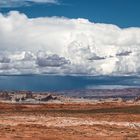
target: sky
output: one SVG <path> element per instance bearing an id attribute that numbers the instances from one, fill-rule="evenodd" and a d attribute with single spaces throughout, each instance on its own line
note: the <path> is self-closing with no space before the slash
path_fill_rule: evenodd
<path id="1" fill-rule="evenodd" d="M 109 23 L 117 25 L 122 28 L 129 27 L 139 27 L 140 25 L 140 20 L 139 16 L 140 12 L 140 1 L 138 0 L 29 0 L 29 3 L 25 3 L 25 0 L 4 0 L 0 0 L 0 11 L 4 13 L 6 13 L 9 11 L 13 10 L 17 10 L 21 12 L 26 14 L 29 17 L 41 17 L 50 16 L 48 17 L 55 16 L 73 18 L 84 18 L 90 20 L 91 22 L 104 23 Z M 6 4 L 2 4 L 5 2 Z"/>
<path id="2" fill-rule="evenodd" d="M 140 12 L 140 0 L 0 0 L 0 74 L 56 74 L 61 75 L 65 74 L 72 75 L 70 74 L 79 75 L 128 75 L 135 74 L 139 75 L 140 71 L 140 66 L 139 62 L 140 58 L 140 20 L 139 16 Z"/>

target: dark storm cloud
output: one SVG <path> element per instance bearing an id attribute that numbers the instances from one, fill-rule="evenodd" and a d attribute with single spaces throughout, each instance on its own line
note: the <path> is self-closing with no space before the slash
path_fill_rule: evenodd
<path id="1" fill-rule="evenodd" d="M 123 52 L 117 53 L 116 56 L 127 56 L 131 54 L 133 52 L 129 51 L 125 51 Z"/>
<path id="2" fill-rule="evenodd" d="M 59 57 L 59 56 L 55 54 L 51 56 L 49 56 L 46 58 L 42 57 L 38 57 L 36 61 L 36 63 L 39 65 L 37 66 L 44 67 L 61 67 L 63 65 L 71 63 L 69 62 L 71 61 L 67 60 L 63 57 Z"/>
<path id="3" fill-rule="evenodd" d="M 92 61 L 97 60 L 102 60 L 107 58 L 103 57 L 102 57 L 100 56 L 95 55 L 89 58 L 87 59 L 91 61 L 94 60 Z"/>

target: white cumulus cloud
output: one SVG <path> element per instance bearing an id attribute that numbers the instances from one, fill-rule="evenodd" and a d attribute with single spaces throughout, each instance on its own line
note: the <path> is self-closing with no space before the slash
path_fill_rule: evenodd
<path id="1" fill-rule="evenodd" d="M 130 28 L 122 29 L 115 25 L 99 23 L 93 23 L 85 19 L 72 19 L 57 17 L 28 18 L 25 14 L 22 14 L 16 11 L 13 11 L 6 15 L 0 14 L 0 74 L 23 74 L 27 73 L 46 74 L 77 74 L 90 75 L 105 74 L 109 75 L 132 74 L 140 74 L 140 62 L 139 64 L 140 56 L 140 28 L 136 28 L 132 27 Z"/>

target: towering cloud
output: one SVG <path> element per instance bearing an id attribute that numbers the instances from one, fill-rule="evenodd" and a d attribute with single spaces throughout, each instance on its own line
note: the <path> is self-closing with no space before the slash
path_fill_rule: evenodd
<path id="1" fill-rule="evenodd" d="M 16 74 L 31 73 L 35 73 L 42 74 L 40 73 L 71 74 L 82 74 L 86 75 L 105 74 L 110 74 L 108 75 L 117 74 L 136 74 L 140 72 L 140 28 L 131 28 L 121 29 L 115 25 L 107 24 L 93 23 L 85 19 L 70 19 L 58 17 L 29 18 L 25 15 L 15 11 L 5 15 L 0 14 L 0 74 Z"/>

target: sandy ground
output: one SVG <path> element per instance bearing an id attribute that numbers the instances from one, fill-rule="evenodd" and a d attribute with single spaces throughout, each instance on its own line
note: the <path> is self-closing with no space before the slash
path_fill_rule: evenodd
<path id="1" fill-rule="evenodd" d="M 100 103 L 96 104 L 84 103 L 68 103 L 58 104 L 54 103 L 46 104 L 20 104 L 0 103 L 0 140 L 140 140 L 140 105 L 133 104 L 119 103 Z"/>

